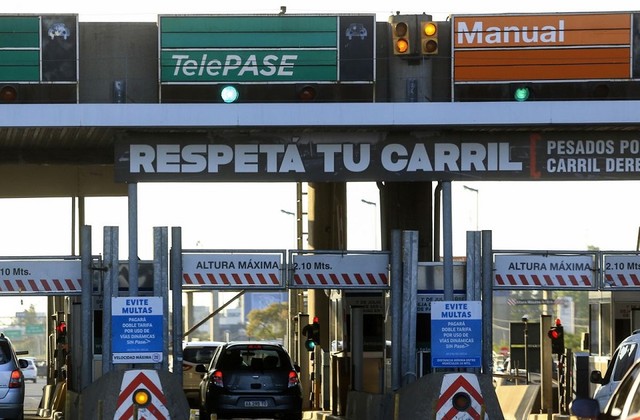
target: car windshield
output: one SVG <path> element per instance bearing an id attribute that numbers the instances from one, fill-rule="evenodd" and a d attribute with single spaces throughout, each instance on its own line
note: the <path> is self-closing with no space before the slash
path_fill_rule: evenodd
<path id="1" fill-rule="evenodd" d="M 11 359 L 12 358 L 11 353 L 11 349 L 9 343 L 6 341 L 0 341 L 0 365 L 8 363 Z"/>
<path id="2" fill-rule="evenodd" d="M 286 369 L 290 369 L 286 361 L 286 356 L 283 350 L 274 346 L 251 345 L 247 346 L 235 346 L 227 349 L 221 356 L 217 367 L 221 369 L 272 370 Z"/>
<path id="3" fill-rule="evenodd" d="M 637 343 L 633 343 L 626 346 L 620 348 L 618 352 L 617 359 L 614 369 L 613 374 L 613 381 L 620 381 L 624 376 L 633 363 L 635 359 L 635 355 L 638 347 Z"/>
<path id="4" fill-rule="evenodd" d="M 212 358 L 214 354 L 217 347 L 213 346 L 207 347 L 186 347 L 183 351 L 183 360 L 196 364 L 208 364 Z"/>

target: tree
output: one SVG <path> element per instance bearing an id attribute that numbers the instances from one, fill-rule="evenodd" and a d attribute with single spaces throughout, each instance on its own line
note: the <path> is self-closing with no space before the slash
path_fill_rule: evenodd
<path id="1" fill-rule="evenodd" d="M 263 309 L 256 309 L 251 311 L 248 315 L 247 335 L 252 339 L 261 340 L 275 340 L 282 339 L 286 336 L 286 331 L 288 312 L 288 304 L 284 302 L 272 304 Z"/>

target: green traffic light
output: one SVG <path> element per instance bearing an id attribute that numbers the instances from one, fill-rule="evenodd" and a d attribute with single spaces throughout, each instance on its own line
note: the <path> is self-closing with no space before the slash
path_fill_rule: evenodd
<path id="1" fill-rule="evenodd" d="M 221 91 L 220 94 L 222 100 L 226 103 L 232 103 L 237 101 L 239 97 L 239 94 L 238 89 L 234 86 L 229 86 L 231 85 L 227 86 L 224 86 Z"/>
<path id="2" fill-rule="evenodd" d="M 305 342 L 305 346 L 306 350 L 311 351 L 315 350 L 316 344 L 312 339 L 307 339 Z"/>
<path id="3" fill-rule="evenodd" d="M 519 102 L 523 102 L 528 100 L 530 95 L 530 91 L 528 87 L 519 87 L 515 89 L 514 94 L 514 99 Z"/>

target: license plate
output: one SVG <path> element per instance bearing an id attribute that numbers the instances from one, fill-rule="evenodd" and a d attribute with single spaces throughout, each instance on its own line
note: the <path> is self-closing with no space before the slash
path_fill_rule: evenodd
<path id="1" fill-rule="evenodd" d="M 258 400 L 254 401 L 246 401 L 244 402 L 244 406 L 250 408 L 263 408 L 268 407 L 268 405 L 267 401 L 261 400 Z"/>

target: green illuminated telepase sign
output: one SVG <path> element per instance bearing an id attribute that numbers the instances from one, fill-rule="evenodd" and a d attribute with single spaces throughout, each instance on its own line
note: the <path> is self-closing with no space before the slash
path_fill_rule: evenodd
<path id="1" fill-rule="evenodd" d="M 373 15 L 326 16 L 288 15 L 240 16 L 235 15 L 217 16 L 161 16 L 159 21 L 160 31 L 160 73 L 161 83 L 214 83 L 219 82 L 274 83 L 312 81 L 329 82 L 346 81 L 362 81 L 369 82 L 373 80 L 374 38 L 375 19 Z"/>

